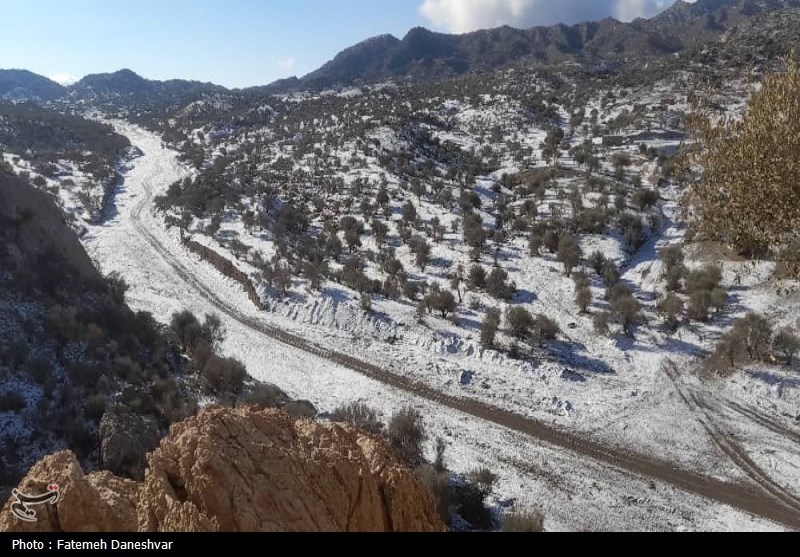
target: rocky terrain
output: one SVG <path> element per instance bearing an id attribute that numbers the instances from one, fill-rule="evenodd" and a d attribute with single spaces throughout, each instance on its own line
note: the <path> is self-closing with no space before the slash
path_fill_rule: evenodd
<path id="1" fill-rule="evenodd" d="M 103 468 L 130 478 L 142 479 L 146 466 L 144 455 L 155 447 L 171 423 L 196 412 L 199 395 L 205 391 L 205 402 L 245 400 L 255 388 L 263 391 L 257 403 L 307 417 L 317 415 L 311 404 L 293 400 L 279 389 L 251 381 L 241 365 L 235 395 L 229 382 L 204 389 L 205 380 L 191 371 L 192 360 L 182 355 L 173 332 L 155 322 L 150 314 L 132 311 L 125 301 L 128 286 L 119 275 L 103 276 L 94 265 L 50 194 L 37 189 L 0 162 L 0 362 L 0 492 L 6 494 L 32 464 L 46 453 L 69 446 L 85 468 Z M 223 365 L 208 349 L 205 357 Z"/>
<path id="2" fill-rule="evenodd" d="M 38 493 L 54 482 L 60 487 L 61 498 L 56 505 L 42 507 L 35 523 L 26 524 L 13 519 L 7 503 L 0 512 L 0 532 L 177 532 L 219 531 L 234 532 L 317 531 L 432 532 L 444 530 L 431 495 L 411 471 L 399 463 L 386 442 L 343 425 L 295 420 L 281 412 L 241 408 L 234 410 L 210 409 L 172 427 L 169 436 L 148 457 L 149 468 L 142 483 L 119 478 L 103 471 L 85 475 L 72 452 L 63 452 L 46 457 L 32 468 L 18 487 L 22 493 Z"/>

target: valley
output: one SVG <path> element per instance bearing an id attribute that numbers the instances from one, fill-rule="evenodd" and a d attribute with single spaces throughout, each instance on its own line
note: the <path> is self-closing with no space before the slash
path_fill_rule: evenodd
<path id="1" fill-rule="evenodd" d="M 129 70 L 90 75 L 65 87 L 23 70 L 0 70 L 0 335 L 0 490 L 10 491 L 27 470 L 67 460 L 70 470 L 103 471 L 153 487 L 153 461 L 167 462 L 170 430 L 214 437 L 224 421 L 244 430 L 267 423 L 294 438 L 314 429 L 327 439 L 357 439 L 366 461 L 386 449 L 412 490 L 430 491 L 431 500 L 418 508 L 430 529 L 497 530 L 517 519 L 533 531 L 792 531 L 800 529 L 800 209 L 797 203 L 800 63 L 787 53 L 799 38 L 800 8 L 796 0 L 703 0 L 677 3 L 651 18 L 520 29 L 502 27 L 452 36 L 415 27 L 402 40 L 385 34 L 350 47 L 310 74 L 242 90 L 189 80 L 150 81 Z M 227 521 L 175 483 L 172 496 L 193 509 L 193 528 L 215 528 Z M 329 449 L 306 438 L 292 458 L 313 458 Z M 143 529 L 149 518 L 128 513 L 125 524 Z M 343 505 L 347 530 L 353 509 Z"/>
<path id="2" fill-rule="evenodd" d="M 129 278 L 132 286 L 128 298 L 133 308 L 149 312 L 165 323 L 174 312 L 187 308 L 198 314 L 216 312 L 222 315 L 228 334 L 224 352 L 242 360 L 256 379 L 275 384 L 294 396 L 310 398 L 319 409 L 331 409 L 353 400 L 362 400 L 387 415 L 407 403 L 421 409 L 431 429 L 446 436 L 454 470 L 466 473 L 475 462 L 483 462 L 501 473 L 498 497 L 523 501 L 541 488 L 529 474 L 546 470 L 558 493 L 565 490 L 578 496 L 582 466 L 600 467 L 609 478 L 578 500 L 592 494 L 646 507 L 654 515 L 652 525 L 694 528 L 696 520 L 709 520 L 721 511 L 719 505 L 697 498 L 681 512 L 674 498 L 685 490 L 759 513 L 766 518 L 793 523 L 793 511 L 779 511 L 783 496 L 788 509 L 795 509 L 794 497 L 753 462 L 749 463 L 778 490 L 762 495 L 752 486 L 753 472 L 715 449 L 715 439 L 701 431 L 689 439 L 683 429 L 679 445 L 664 442 L 664 436 L 673 436 L 676 421 L 683 420 L 699 431 L 696 407 L 675 404 L 676 394 L 682 396 L 684 379 L 657 368 L 670 362 L 666 357 L 648 365 L 652 391 L 668 387 L 661 401 L 649 395 L 644 409 L 629 408 L 623 415 L 629 424 L 647 420 L 646 413 L 661 413 L 661 431 L 648 424 L 653 445 L 636 444 L 641 435 L 597 435 L 598 429 L 586 429 L 581 437 L 567 432 L 567 414 L 552 425 L 524 418 L 528 411 L 511 397 L 472 396 L 420 378 L 408 364 L 402 364 L 395 344 L 389 354 L 377 355 L 374 350 L 359 351 L 357 340 L 343 346 L 341 334 L 318 324 L 306 326 L 280 314 L 258 312 L 239 285 L 226 278 L 184 249 L 177 231 L 167 231 L 152 208 L 153 197 L 192 172 L 177 161 L 177 153 L 163 149 L 160 139 L 147 132 L 124 123 L 116 123 L 116 129 L 144 154 L 126 175 L 117 197 L 118 215 L 83 238 L 88 251 L 105 272 L 116 271 Z M 581 516 L 562 519 L 568 530 L 600 520 L 596 515 Z M 656 479 L 658 495 L 643 500 L 635 492 Z M 652 452 L 653 446 L 673 448 L 652 461 L 639 455 Z M 627 375 L 631 389 L 642 388 L 642 375 Z M 697 465 L 700 457 L 707 474 L 687 473 L 686 468 Z M 720 465 L 728 467 L 730 476 L 710 473 Z M 794 428 L 786 423 L 774 432 L 783 436 Z M 707 506 L 707 517 L 687 509 Z M 624 522 L 609 521 L 608 529 L 624 528 Z M 558 510 L 543 506 L 548 517 L 558 516 Z M 676 459 L 683 470 L 669 465 L 667 459 Z M 790 438 L 785 456 L 791 455 L 793 443 Z M 696 450 L 700 442 L 707 447 L 702 455 Z M 632 370 L 643 365 L 641 360 L 630 363 Z M 763 429 L 758 422 L 747 428 Z M 495 374 L 507 371 L 498 365 Z M 487 427 L 498 435 L 486 435 Z M 457 361 L 472 359 L 462 354 Z M 498 456 L 488 461 L 486 453 Z M 574 517 L 576 510 L 563 511 Z M 584 499 L 583 507 L 593 507 Z"/>

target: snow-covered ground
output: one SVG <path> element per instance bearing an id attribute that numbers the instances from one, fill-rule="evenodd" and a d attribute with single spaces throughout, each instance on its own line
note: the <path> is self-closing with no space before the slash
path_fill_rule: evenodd
<path id="1" fill-rule="evenodd" d="M 403 373 L 408 373 L 445 392 L 477 398 L 618 444 L 680 462 L 681 466 L 724 478 L 742 479 L 742 474 L 719 453 L 692 412 L 683 405 L 671 380 L 660 369 L 665 352 L 681 366 L 689 361 L 686 344 L 704 344 L 698 339 L 643 338 L 633 344 L 595 337 L 589 321 L 563 300 L 572 298 L 572 291 L 558 291 L 566 283 L 550 280 L 552 263 L 542 259 L 520 271 L 538 297 L 534 303 L 559 321 L 571 340 L 583 348 L 573 355 L 581 364 L 592 359 L 609 366 L 615 373 L 598 373 L 573 382 L 564 373 L 571 360 L 521 364 L 495 353 L 482 352 L 475 341 L 441 334 L 435 338 L 408 318 L 403 325 L 386 325 L 378 318 L 366 316 L 341 303 L 336 292 L 304 304 L 272 304 L 270 312 L 259 314 L 241 289 L 182 248 L 177 231 L 166 231 L 161 217 L 152 213 L 152 196 L 163 193 L 172 182 L 190 174 L 156 136 L 124 123 L 116 123 L 117 129 L 145 154 L 133 163 L 117 196 L 117 215 L 103 226 L 92 227 L 82 241 L 104 272 L 119 271 L 132 287 L 127 298 L 134 309 L 148 311 L 165 323 L 176 310 L 189 309 L 201 315 L 214 309 L 166 263 L 137 227 L 137 218 L 170 256 L 235 309 Z M 499 474 L 498 503 L 543 509 L 550 530 L 652 529 L 657 530 L 761 530 L 781 527 L 714 502 L 545 446 L 530 438 L 417 398 L 368 379 L 348 369 L 275 342 L 222 315 L 228 334 L 223 351 L 242 360 L 255 378 L 277 384 L 293 397 L 309 399 L 323 411 L 361 399 L 388 416 L 403 405 L 413 405 L 423 412 L 431 438 L 442 436 L 448 443 L 447 464 L 457 472 L 467 472 L 483 464 Z M 798 490 L 800 459 L 796 446 L 760 435 L 758 426 L 739 419 L 754 453 L 761 455 L 769 442 L 772 453 L 759 457 L 781 484 Z M 797 404 L 797 386 L 784 381 L 780 396 L 756 376 L 745 376 L 718 388 L 723 395 L 749 403 L 760 397 L 779 407 Z M 654 245 L 629 266 L 625 278 L 642 280 L 645 268 L 657 274 Z M 477 372 L 476 388 L 462 389 L 456 375 L 464 367 Z M 391 345 L 383 340 L 401 330 L 401 341 Z"/>

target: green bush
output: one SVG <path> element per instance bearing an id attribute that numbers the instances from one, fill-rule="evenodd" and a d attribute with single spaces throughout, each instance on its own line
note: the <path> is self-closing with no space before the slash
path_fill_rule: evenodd
<path id="1" fill-rule="evenodd" d="M 674 292 L 681 290 L 681 282 L 686 272 L 684 265 L 684 256 L 682 247 L 677 245 L 664 248 L 659 251 L 664 267 L 664 272 L 663 276 L 667 284 L 667 291 Z"/>
<path id="2" fill-rule="evenodd" d="M 376 411 L 367 405 L 361 402 L 355 402 L 338 407 L 332 412 L 330 417 L 331 421 L 336 422 L 349 424 L 368 433 L 375 434 L 381 434 L 383 430 L 384 425 L 379 419 Z"/>
<path id="3" fill-rule="evenodd" d="M 621 276 L 619 271 L 615 264 L 611 261 L 607 261 L 603 269 L 603 278 L 605 285 L 609 288 L 620 282 Z"/>
<path id="4" fill-rule="evenodd" d="M 501 314 L 499 309 L 493 308 L 488 308 L 481 326 L 480 333 L 480 339 L 481 347 L 485 349 L 493 349 L 495 345 L 496 335 L 501 323 Z"/>
<path id="5" fill-rule="evenodd" d="M 502 532 L 515 532 L 519 533 L 544 532 L 544 516 L 540 513 L 533 511 L 523 511 L 505 515 L 502 520 L 501 526 Z"/>
<path id="6" fill-rule="evenodd" d="M 691 320 L 704 322 L 708 320 L 711 304 L 711 291 L 705 290 L 696 290 L 690 295 L 688 311 L 688 315 Z"/>
<path id="7" fill-rule="evenodd" d="M 611 316 L 609 312 L 599 312 L 594 315 L 593 320 L 593 325 L 595 333 L 599 335 L 609 335 L 609 324 Z"/>
<path id="8" fill-rule="evenodd" d="M 500 268 L 496 267 L 490 273 L 486 281 L 486 289 L 489 294 L 495 298 L 502 300 L 510 301 L 514 296 L 516 292 L 516 285 L 512 282 L 508 282 L 508 273 Z"/>
<path id="9" fill-rule="evenodd" d="M 424 462 L 423 449 L 423 443 L 427 436 L 423 421 L 422 416 L 416 409 L 406 407 L 394 414 L 389 423 L 387 430 L 387 437 L 398 458 L 409 466 L 415 468 Z"/>
<path id="10" fill-rule="evenodd" d="M 607 259 L 603 253 L 599 251 L 594 251 L 589 259 L 589 264 L 594 271 L 597 275 L 602 276 L 604 272 L 607 263 Z"/>
<path id="11" fill-rule="evenodd" d="M 586 287 L 580 287 L 576 292 L 576 303 L 579 308 L 581 313 L 587 313 L 588 309 L 592 302 L 592 292 L 590 288 Z"/>
<path id="12" fill-rule="evenodd" d="M 757 313 L 751 313 L 735 322 L 731 331 L 724 336 L 717 345 L 713 354 L 706 360 L 705 365 L 706 370 L 721 376 L 727 376 L 731 374 L 738 363 L 746 359 L 760 361 L 766 361 L 770 355 L 770 351 L 773 346 L 772 328 L 767 319 Z"/>
<path id="13" fill-rule="evenodd" d="M 207 387 L 212 393 L 219 394 L 234 394 L 240 392 L 243 388 L 247 373 L 243 364 L 237 360 L 230 358 L 223 358 L 216 356 L 211 356 L 202 372 L 202 377 L 205 379 Z"/>
<path id="14" fill-rule="evenodd" d="M 750 313 L 743 318 L 737 321 L 734 325 L 732 333 L 736 338 L 742 340 L 749 357 L 753 360 L 764 361 L 768 355 L 771 347 L 772 331 L 772 327 L 765 317 L 756 313 Z"/>
<path id="15" fill-rule="evenodd" d="M 685 278 L 687 292 L 690 294 L 699 291 L 711 291 L 717 288 L 721 282 L 722 278 L 722 270 L 719 266 L 713 265 L 709 265 L 701 269 L 688 272 Z"/>
<path id="16" fill-rule="evenodd" d="M 622 325 L 624 333 L 631 336 L 633 332 L 633 326 L 640 320 L 641 303 L 631 295 L 624 295 L 612 302 L 612 306 Z"/>
<path id="17" fill-rule="evenodd" d="M 467 475 L 467 479 L 482 491 L 488 496 L 492 491 L 499 477 L 486 467 L 482 467 L 471 472 Z"/>
<path id="18" fill-rule="evenodd" d="M 245 397 L 244 402 L 245 404 L 257 406 L 262 409 L 269 408 L 279 408 L 290 401 L 290 397 L 275 385 L 259 383 L 253 387 L 252 391 Z"/>
<path id="19" fill-rule="evenodd" d="M 563 264 L 566 276 L 570 276 L 574 268 L 580 263 L 581 257 L 581 250 L 574 236 L 566 234 L 559 239 L 557 260 Z"/>
<path id="20" fill-rule="evenodd" d="M 620 217 L 620 229 L 627 247 L 629 251 L 634 252 L 641 248 L 645 241 L 644 226 L 640 217 L 631 213 L 623 213 Z"/>
<path id="21" fill-rule="evenodd" d="M 659 254 L 664 266 L 667 271 L 684 265 L 684 255 L 682 247 L 678 245 L 674 245 L 660 249 Z"/>
<path id="22" fill-rule="evenodd" d="M 684 266 L 677 266 L 665 271 L 664 276 L 667 290 L 671 292 L 677 292 L 681 290 L 682 286 L 682 282 L 685 272 Z"/>

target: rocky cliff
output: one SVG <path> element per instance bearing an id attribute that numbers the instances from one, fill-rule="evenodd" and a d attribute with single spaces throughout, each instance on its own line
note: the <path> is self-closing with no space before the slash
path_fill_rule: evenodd
<path id="1" fill-rule="evenodd" d="M 10 512 L 11 499 L 0 512 L 0 531 L 66 531 L 70 532 L 123 531 L 443 531 L 432 496 L 414 474 L 399 463 L 386 443 L 381 439 L 339 424 L 295 420 L 279 410 L 235 409 L 210 409 L 172 427 L 169 435 L 148 458 L 149 467 L 142 483 L 120 479 L 106 472 L 84 475 L 75 457 L 68 451 L 49 456 L 32 468 L 18 489 L 27 494 L 45 493 L 49 484 L 58 483 L 61 495 L 57 504 L 37 506 L 37 522 L 27 523 L 17 520 Z"/>

